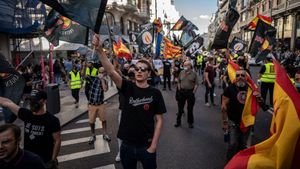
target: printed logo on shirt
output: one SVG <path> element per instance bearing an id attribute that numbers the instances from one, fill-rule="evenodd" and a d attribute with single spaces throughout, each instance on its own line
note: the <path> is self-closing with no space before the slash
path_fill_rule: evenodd
<path id="1" fill-rule="evenodd" d="M 145 111 L 148 111 L 150 107 L 150 105 L 149 104 L 145 104 L 143 107 Z"/>
<path id="2" fill-rule="evenodd" d="M 35 136 L 40 136 L 44 135 L 45 126 L 36 125 L 30 124 L 32 123 L 28 123 L 25 125 L 25 129 L 24 131 L 29 134 L 29 138 L 32 140 L 33 140 L 37 137 Z"/>
<path id="3" fill-rule="evenodd" d="M 237 99 L 241 104 L 245 104 L 247 95 L 246 91 L 239 91 L 237 95 Z"/>
<path id="4" fill-rule="evenodd" d="M 142 98 L 137 98 L 135 99 L 132 97 L 129 98 L 129 104 L 130 104 L 135 107 L 141 105 L 152 103 L 153 99 L 153 96 L 152 96 L 148 98 L 145 97 L 141 99 Z"/>

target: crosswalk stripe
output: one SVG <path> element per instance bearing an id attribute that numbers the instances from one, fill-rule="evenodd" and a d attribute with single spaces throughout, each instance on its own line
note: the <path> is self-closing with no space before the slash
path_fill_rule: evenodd
<path id="1" fill-rule="evenodd" d="M 85 131 L 89 131 L 90 129 L 90 127 L 84 127 L 80 128 L 66 130 L 64 130 L 60 133 L 63 134 L 67 134 L 81 132 Z M 102 124 L 98 121 L 96 121 L 95 125 L 95 129 L 101 129 L 102 128 Z"/>
<path id="2" fill-rule="evenodd" d="M 61 146 L 65 146 L 70 145 L 81 143 L 88 142 L 90 138 L 91 137 L 86 137 L 82 138 L 75 139 L 64 141 L 61 142 Z M 97 135 L 96 138 L 96 140 L 102 139 L 103 135 Z"/>
<path id="3" fill-rule="evenodd" d="M 95 168 L 92 169 L 115 169 L 115 165 L 113 164 L 109 165 Z"/>
<path id="4" fill-rule="evenodd" d="M 75 123 L 77 124 L 90 122 L 89 121 L 89 119 L 84 119 L 83 120 L 79 120 Z"/>
<path id="5" fill-rule="evenodd" d="M 105 141 L 104 140 L 99 138 L 94 143 L 94 148 L 93 150 L 89 150 L 75 153 L 69 154 L 64 155 L 57 157 L 58 162 L 63 162 L 77 159 L 87 157 L 110 152 L 109 144 Z"/>

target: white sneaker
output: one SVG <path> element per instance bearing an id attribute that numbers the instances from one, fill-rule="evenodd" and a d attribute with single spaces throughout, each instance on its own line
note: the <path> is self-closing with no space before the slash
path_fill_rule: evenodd
<path id="1" fill-rule="evenodd" d="M 115 159 L 116 162 L 120 162 L 121 160 L 120 156 L 120 152 L 119 151 Z"/>
<path id="2" fill-rule="evenodd" d="M 213 92 L 213 96 L 216 97 L 216 94 L 214 93 Z"/>
<path id="3" fill-rule="evenodd" d="M 210 104 L 208 103 L 204 104 L 208 107 L 210 107 Z"/>

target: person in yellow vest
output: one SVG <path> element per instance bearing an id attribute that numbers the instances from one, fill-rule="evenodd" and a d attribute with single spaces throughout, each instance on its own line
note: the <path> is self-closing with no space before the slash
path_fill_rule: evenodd
<path id="1" fill-rule="evenodd" d="M 196 65 L 199 76 L 202 74 L 202 70 L 201 72 L 202 68 L 201 70 L 203 60 L 203 56 L 204 55 L 200 54 L 197 56 Z"/>
<path id="2" fill-rule="evenodd" d="M 97 77 L 98 73 L 98 69 L 94 67 L 94 65 L 93 61 L 88 61 L 87 64 L 88 65 L 84 64 L 83 63 L 83 67 L 81 72 L 82 76 L 86 79 L 90 78 L 91 77 Z M 91 84 L 90 83 L 87 79 L 86 81 L 85 86 L 85 94 L 88 101 L 89 99 L 89 92 Z"/>
<path id="3" fill-rule="evenodd" d="M 78 72 L 78 69 L 76 65 L 73 65 L 73 69 L 69 72 L 69 80 L 70 78 L 69 84 L 70 90 L 71 88 L 72 95 L 75 100 L 76 108 L 78 108 L 79 104 L 79 92 L 82 86 L 81 75 L 79 70 Z"/>
<path id="4" fill-rule="evenodd" d="M 274 64 L 272 62 L 272 58 L 269 56 L 267 56 L 267 58 L 266 62 L 262 67 L 259 73 L 259 77 L 261 82 L 261 88 L 260 86 L 262 98 L 265 100 L 268 92 L 269 90 L 270 98 L 269 96 L 270 102 L 269 104 L 272 106 L 273 104 L 273 92 L 275 80 L 276 76 L 274 68 Z"/>

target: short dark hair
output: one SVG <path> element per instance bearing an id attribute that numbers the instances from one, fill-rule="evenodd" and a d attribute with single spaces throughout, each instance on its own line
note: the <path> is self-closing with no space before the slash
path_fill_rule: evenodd
<path id="1" fill-rule="evenodd" d="M 139 60 L 138 60 L 136 64 L 139 63 L 141 63 L 147 65 L 148 70 L 151 70 L 152 69 L 151 65 L 147 60 L 141 59 Z"/>
<path id="2" fill-rule="evenodd" d="M 20 127 L 14 124 L 2 124 L 4 125 L 0 125 L 0 133 L 1 133 L 8 130 L 9 129 L 11 129 L 13 131 L 15 139 L 19 139 L 21 135 L 21 131 Z"/>

